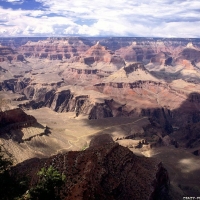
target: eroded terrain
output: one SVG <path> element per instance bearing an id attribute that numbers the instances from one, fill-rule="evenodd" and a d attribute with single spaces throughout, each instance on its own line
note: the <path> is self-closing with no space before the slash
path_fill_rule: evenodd
<path id="1" fill-rule="evenodd" d="M 154 157 L 158 162 L 162 161 L 169 170 L 169 175 L 172 176 L 171 182 L 173 187 L 172 191 L 173 195 L 179 197 L 185 195 L 200 194 L 198 183 L 200 142 L 199 130 L 200 116 L 200 41 L 196 39 L 176 39 L 125 38 L 121 39 L 117 38 L 44 38 L 40 40 L 30 38 L 30 41 L 16 39 L 15 43 L 5 40 L 0 47 L 0 137 L 1 145 L 7 154 L 12 155 L 16 164 L 28 159 L 37 157 L 42 158 L 70 151 L 82 151 L 88 148 L 93 137 L 98 135 L 109 134 L 115 142 L 129 149 L 139 156 Z"/>

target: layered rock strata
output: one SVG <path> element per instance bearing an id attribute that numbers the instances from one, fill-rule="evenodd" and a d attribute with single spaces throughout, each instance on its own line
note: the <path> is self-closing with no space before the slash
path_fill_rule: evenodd
<path id="1" fill-rule="evenodd" d="M 14 60 L 15 61 L 23 61 L 25 60 L 23 55 L 19 54 L 11 48 L 10 47 L 2 46 L 0 44 L 0 62 L 2 62 L 6 61 L 10 62 Z"/>
<path id="2" fill-rule="evenodd" d="M 77 38 L 48 38 L 47 40 L 43 40 L 35 42 L 30 41 L 20 47 L 19 50 L 26 57 L 35 57 L 43 59 L 58 60 L 69 59 L 72 57 L 81 55 L 84 52 L 89 48 L 89 46 L 85 44 L 80 40 Z"/>

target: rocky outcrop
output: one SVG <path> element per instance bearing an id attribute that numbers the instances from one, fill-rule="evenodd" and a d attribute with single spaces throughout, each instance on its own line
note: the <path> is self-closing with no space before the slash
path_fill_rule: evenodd
<path id="1" fill-rule="evenodd" d="M 156 172 L 153 161 L 151 159 L 134 155 L 129 149 L 121 146 L 113 142 L 109 136 L 102 135 L 101 137 L 94 138 L 97 142 L 93 141 L 88 149 L 84 151 L 69 152 L 64 154 L 59 154 L 48 159 L 38 160 L 34 160 L 22 163 L 14 168 L 24 174 L 27 173 L 31 176 L 31 185 L 34 185 L 37 181 L 36 172 L 42 167 L 47 167 L 51 165 L 66 175 L 66 179 L 65 184 L 62 188 L 60 195 L 61 199 L 66 200 L 73 200 L 78 199 L 89 200 L 98 199 L 102 200 L 107 199 L 136 199 L 134 200 L 148 199 L 153 191 L 152 183 L 156 176 Z"/>
<path id="2" fill-rule="evenodd" d="M 101 104 L 96 103 L 94 107 L 93 106 L 89 114 L 89 119 L 98 119 L 110 117 L 113 117 L 112 110 L 106 102 Z"/>
<path id="3" fill-rule="evenodd" d="M 119 68 L 125 65 L 124 61 L 120 56 L 112 55 L 115 53 L 109 50 L 104 46 L 100 45 L 100 44 L 98 41 L 97 44 L 91 47 L 84 53 L 85 60 L 84 61 L 88 62 L 88 60 L 93 60 L 93 62 L 98 62 L 113 63 L 115 65 L 120 66 Z"/>
<path id="4" fill-rule="evenodd" d="M 56 90 L 51 87 L 47 87 L 35 88 L 33 86 L 29 86 L 24 89 L 24 94 L 28 98 L 33 100 L 24 104 L 19 107 L 33 109 L 39 108 L 44 106 L 48 107 L 57 112 L 74 112 L 77 117 L 81 114 L 87 115 L 89 119 L 98 119 L 110 117 L 127 116 L 146 116 L 155 118 L 161 124 L 165 127 L 164 129 L 168 132 L 172 132 L 172 126 L 171 124 L 174 119 L 171 119 L 176 116 L 170 109 L 164 108 L 160 105 L 156 105 L 161 108 L 149 107 L 151 106 L 146 105 L 146 109 L 142 104 L 137 104 L 137 108 L 134 104 L 130 105 L 138 98 L 138 89 L 139 87 L 142 95 L 142 90 L 150 89 L 155 90 L 155 88 L 166 88 L 166 85 L 159 83 L 155 82 L 146 82 L 138 81 L 140 82 L 128 83 L 106 83 L 98 84 L 95 86 L 98 90 L 98 94 L 102 100 L 99 102 L 97 96 L 95 101 L 91 95 L 84 94 L 77 94 L 73 92 L 70 88 L 66 89 Z M 119 94 L 125 93 L 130 90 L 131 91 L 137 91 L 133 96 L 135 98 L 129 100 L 128 104 L 126 105 L 121 104 L 112 99 L 108 99 L 99 92 L 105 93 L 111 95 L 109 91 L 115 91 L 112 95 L 114 98 L 122 98 L 117 96 L 119 92 Z"/>
<path id="5" fill-rule="evenodd" d="M 44 101 L 44 102 L 48 100 L 49 98 L 55 91 L 56 86 L 49 86 L 48 84 L 45 86 L 34 84 L 36 85 L 29 85 L 25 88 L 24 88 L 23 92 L 26 97 L 30 100 L 34 100 L 36 102 Z"/>
<path id="6" fill-rule="evenodd" d="M 171 66 L 173 61 L 173 58 L 170 56 L 168 56 L 165 60 L 165 61 L 164 65 L 167 66 Z"/>
<path id="7" fill-rule="evenodd" d="M 173 129 L 172 124 L 175 123 L 175 119 L 174 121 L 173 117 L 179 117 L 177 116 L 173 116 L 173 112 L 171 110 L 164 108 L 158 108 L 156 109 L 142 109 L 141 112 L 142 116 L 147 116 L 151 118 L 157 122 L 162 127 L 163 127 L 164 130 L 168 133 L 172 133 L 173 131 Z"/>
<path id="8" fill-rule="evenodd" d="M 32 116 L 26 114 L 22 109 L 18 108 L 15 109 L 3 111 L 0 112 L 0 132 L 3 132 L 8 131 L 14 129 L 19 129 L 25 127 L 31 126 L 33 124 L 37 122 L 35 118 Z"/>
<path id="9" fill-rule="evenodd" d="M 180 55 L 182 59 L 184 59 L 192 61 L 195 63 L 196 63 L 200 62 L 200 50 L 193 48 L 185 48 L 181 53 L 180 51 L 179 57 Z"/>
<path id="10" fill-rule="evenodd" d="M 124 69 L 127 75 L 128 74 L 129 74 L 135 71 L 138 71 L 138 69 L 142 69 L 140 70 L 144 71 L 148 72 L 147 71 L 142 63 L 132 63 L 134 64 L 130 64 L 124 67 Z"/>
<path id="11" fill-rule="evenodd" d="M 81 61 L 86 64 L 89 65 L 93 64 L 95 61 L 94 57 L 90 56 L 92 57 L 85 57 L 84 59 L 83 57 Z"/>
<path id="12" fill-rule="evenodd" d="M 94 59 L 94 61 L 99 62 L 101 61 L 106 62 L 111 62 L 112 56 L 113 53 L 106 48 L 106 47 L 99 44 L 99 42 L 97 42 L 97 44 L 91 47 L 85 52 L 84 57 L 87 57 L 85 58 L 90 57 L 90 58 L 93 57 Z"/>
<path id="13" fill-rule="evenodd" d="M 110 82 L 119 83 L 125 83 L 142 82 L 146 81 L 153 82 L 162 82 L 155 77 L 146 69 L 142 63 L 134 62 L 133 63 L 129 63 L 125 66 L 122 68 L 118 70 L 112 74 L 107 78 L 103 81 L 101 82 L 106 82 L 106 83 Z"/>

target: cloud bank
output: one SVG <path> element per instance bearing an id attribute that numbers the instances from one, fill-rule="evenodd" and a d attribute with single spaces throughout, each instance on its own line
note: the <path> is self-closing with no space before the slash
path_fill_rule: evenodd
<path id="1" fill-rule="evenodd" d="M 0 37 L 29 36 L 111 36 L 156 37 L 200 37 L 200 0 L 144 0 L 117 0 L 113 1 L 109 0 L 94 0 L 92 1 L 86 0 L 5 0 L 0 0 Z"/>

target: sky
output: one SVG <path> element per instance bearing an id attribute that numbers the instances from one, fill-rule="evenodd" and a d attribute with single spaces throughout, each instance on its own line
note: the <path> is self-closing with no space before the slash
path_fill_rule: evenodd
<path id="1" fill-rule="evenodd" d="M 200 0 L 0 0 L 0 37 L 27 37 L 42 36 L 49 37 L 72 36 L 89 36 L 130 37 L 167 37 L 190 38 L 200 38 Z"/>

